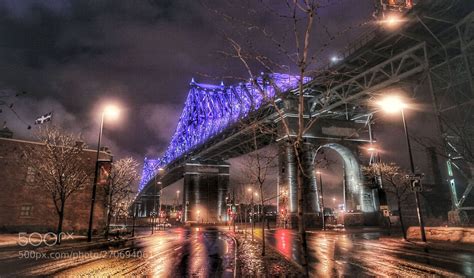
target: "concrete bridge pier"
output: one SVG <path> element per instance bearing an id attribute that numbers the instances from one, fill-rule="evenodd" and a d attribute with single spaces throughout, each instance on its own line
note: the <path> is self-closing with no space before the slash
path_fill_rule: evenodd
<path id="1" fill-rule="evenodd" d="M 279 158 L 279 163 L 278 206 L 279 210 L 278 215 L 278 221 L 280 225 L 293 228 L 297 228 L 298 198 L 297 169 L 298 165 L 294 149 L 288 144 L 285 143 L 280 145 L 281 150 Z M 318 192 L 316 182 L 316 178 L 314 174 L 314 160 L 313 162 L 314 153 L 311 149 L 311 145 L 305 143 L 304 152 L 302 156 L 302 164 L 305 174 L 303 181 L 304 193 L 305 198 L 304 209 L 305 221 L 306 227 L 315 227 L 320 225 L 320 209 L 318 201 Z"/>
<path id="2" fill-rule="evenodd" d="M 221 161 L 209 161 L 203 162 L 193 161 L 185 164 L 184 175 L 183 201 L 184 207 L 184 221 L 198 223 L 218 223 L 226 220 L 226 202 L 225 197 L 227 196 L 229 184 L 229 164 Z"/>

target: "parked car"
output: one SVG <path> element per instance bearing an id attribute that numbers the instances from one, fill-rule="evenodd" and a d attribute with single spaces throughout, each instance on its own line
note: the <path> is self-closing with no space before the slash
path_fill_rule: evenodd
<path id="1" fill-rule="evenodd" d="M 109 227 L 109 235 L 122 235 L 127 233 L 128 231 L 127 227 L 124 225 L 117 225 L 111 224 Z"/>
<path id="2" fill-rule="evenodd" d="M 169 223 L 167 222 L 165 223 L 159 223 L 158 226 L 159 227 L 169 228 L 173 226 Z"/>

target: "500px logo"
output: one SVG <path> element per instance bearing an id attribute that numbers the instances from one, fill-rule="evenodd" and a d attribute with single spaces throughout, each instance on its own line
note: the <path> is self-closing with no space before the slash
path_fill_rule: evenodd
<path id="1" fill-rule="evenodd" d="M 44 243 L 47 246 L 52 246 L 58 243 L 59 238 L 57 234 L 52 232 L 45 233 L 43 234 L 36 232 L 29 234 L 25 232 L 20 232 L 18 235 L 18 242 L 17 242 L 19 246 L 25 246 L 29 245 L 34 246 L 39 246 Z M 61 240 L 68 239 L 72 239 L 73 237 L 73 233 L 67 233 L 61 232 L 59 235 L 61 239 Z"/>

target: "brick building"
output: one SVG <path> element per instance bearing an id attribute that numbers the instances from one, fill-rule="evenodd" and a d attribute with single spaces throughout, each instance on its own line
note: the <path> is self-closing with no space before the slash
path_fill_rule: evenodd
<path id="1" fill-rule="evenodd" d="M 21 151 L 23 147 L 43 148 L 43 144 L 39 142 L 20 140 L 4 137 L 11 137 L 11 133 L 2 130 L 0 134 L 0 232 L 37 232 L 56 231 L 59 219 L 55 207 L 49 192 L 41 189 L 41 185 L 35 180 L 35 174 L 33 169 L 25 165 L 24 158 Z M 87 162 L 87 172 L 91 174 L 90 183 L 75 192 L 66 200 L 63 227 L 63 231 L 73 231 L 77 233 L 83 233 L 87 231 L 89 218 L 92 191 L 93 175 L 95 167 L 96 150 L 84 149 L 83 154 Z M 94 231 L 101 231 L 105 224 L 105 195 L 102 189 L 103 179 L 101 177 L 97 190 L 94 214 Z M 104 147 L 100 153 L 100 160 L 102 165 L 109 166 L 112 160 L 112 154 Z"/>

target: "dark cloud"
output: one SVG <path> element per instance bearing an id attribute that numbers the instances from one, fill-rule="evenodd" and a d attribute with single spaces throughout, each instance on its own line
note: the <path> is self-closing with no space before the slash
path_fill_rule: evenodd
<path id="1" fill-rule="evenodd" d="M 252 7 L 243 6 L 241 1 L 131 0 L 21 0 L 0 0 L 0 90 L 27 91 L 27 95 L 17 100 L 15 107 L 23 120 L 31 123 L 36 117 L 54 109 L 55 121 L 76 132 L 81 132 L 91 147 L 96 142 L 98 125 L 98 113 L 100 105 L 110 100 L 120 103 L 125 110 L 119 123 L 107 123 L 104 133 L 105 141 L 117 156 L 131 155 L 140 160 L 146 155 L 156 156 L 163 152 L 175 128 L 188 91 L 188 85 L 191 78 L 196 77 L 199 81 L 220 83 L 219 77 L 229 75 L 242 76 L 243 68 L 235 61 L 230 61 L 217 54 L 218 50 L 229 49 L 221 34 L 234 30 L 222 17 L 203 6 L 203 1 L 211 9 L 218 9 L 255 21 L 268 27 L 278 36 L 283 36 L 289 25 L 269 13 L 259 14 L 270 1 L 255 1 Z M 340 48 L 364 29 L 358 25 L 370 21 L 372 1 L 342 0 L 333 2 L 320 11 L 315 39 L 318 47 L 331 42 L 331 48 L 325 47 L 317 62 L 324 63 L 336 48 Z M 0 116 L 14 131 L 17 137 L 31 138 L 32 134 L 21 121 L 5 109 Z M 257 47 L 271 55 L 275 53 L 268 41 L 256 37 Z M 351 26 L 355 27 L 332 41 L 326 31 L 325 26 L 334 34 Z M 287 43 L 291 44 L 291 38 L 286 38 Z M 204 77 L 202 73 L 215 78 Z"/>

